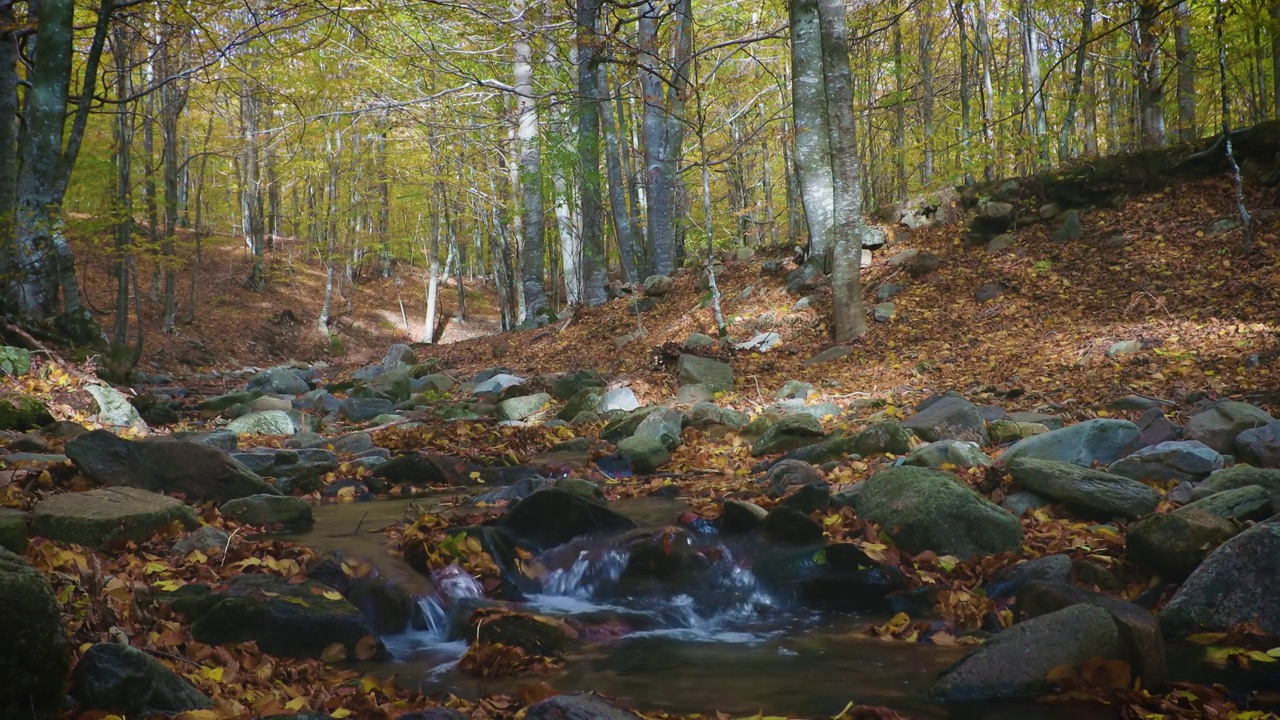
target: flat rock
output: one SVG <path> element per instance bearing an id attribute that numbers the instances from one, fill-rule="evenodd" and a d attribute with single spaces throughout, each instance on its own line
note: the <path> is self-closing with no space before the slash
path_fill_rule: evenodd
<path id="1" fill-rule="evenodd" d="M 1113 517 L 1138 518 L 1153 511 L 1159 501 L 1159 493 L 1140 482 L 1121 476 L 1088 469 L 1068 463 L 1022 458 L 1018 458 L 1005 465 L 1015 481 L 1024 488 L 1063 503 L 1075 511 L 1094 517 L 1108 519 Z"/>
<path id="2" fill-rule="evenodd" d="M 734 376 L 730 365 L 716 360 L 688 354 L 681 354 L 677 360 L 676 368 L 677 380 L 680 385 L 697 384 L 705 384 L 718 390 L 727 391 L 732 390 Z"/>
<path id="3" fill-rule="evenodd" d="M 222 515 L 244 524 L 262 526 L 281 526 L 290 530 L 305 530 L 310 528 L 314 523 L 311 505 L 300 498 L 271 495 L 256 495 L 229 501 L 219 508 Z"/>
<path id="4" fill-rule="evenodd" d="M 1136 440 L 1141 432 L 1134 423 L 1125 420 L 1105 419 L 1096 419 L 1075 424 L 1040 435 L 1023 439 L 1006 450 L 1000 459 L 1006 464 L 1017 458 L 1026 458 L 1070 463 L 1087 467 L 1096 462 L 1108 465 L 1123 456 L 1130 443 Z"/>
<path id="5" fill-rule="evenodd" d="M 1248 403 L 1233 401 L 1221 401 L 1212 404 L 1193 415 L 1187 423 L 1184 434 L 1187 439 L 1200 441 L 1222 454 L 1229 454 L 1235 452 L 1235 439 L 1244 431 L 1268 425 L 1277 420 L 1261 409 Z"/>
<path id="6" fill-rule="evenodd" d="M 1199 632 L 1225 632 L 1243 623 L 1254 623 L 1270 636 L 1280 635 L 1280 523 L 1272 521 L 1259 524 L 1235 536 L 1210 553 L 1174 594 L 1159 616 L 1161 628 L 1167 637 L 1182 637 Z"/>
<path id="7" fill-rule="evenodd" d="M 901 423 L 902 427 L 912 431 L 923 440 L 930 442 L 942 440 L 962 440 L 976 443 L 980 446 L 991 444 L 984 419 L 976 406 L 958 395 L 944 395 L 935 397 L 921 404 L 921 409 Z"/>
<path id="8" fill-rule="evenodd" d="M 226 429 L 239 435 L 292 435 L 299 429 L 293 418 L 287 411 L 279 410 L 267 410 L 259 412 L 252 412 L 234 419 L 227 425 Z"/>
<path id="9" fill-rule="evenodd" d="M 1212 473 L 1192 491 L 1192 500 L 1199 500 L 1223 491 L 1248 486 L 1256 486 L 1264 488 L 1275 498 L 1280 499 L 1280 469 L 1268 469 L 1256 468 L 1246 465 L 1238 465 Z"/>
<path id="10" fill-rule="evenodd" d="M 1221 454 L 1199 441 L 1169 441 L 1142 448 L 1114 463 L 1109 467 L 1109 472 L 1138 480 L 1179 481 L 1200 481 L 1214 471 L 1222 469 L 1224 460 Z"/>
<path id="11" fill-rule="evenodd" d="M 195 512 L 188 506 L 175 499 L 156 493 L 129 487 L 113 487 L 51 496 L 37 503 L 31 522 L 31 534 L 61 542 L 108 549 L 112 544 L 129 541 L 143 542 L 159 531 L 168 529 L 175 523 L 189 530 L 200 525 Z"/>

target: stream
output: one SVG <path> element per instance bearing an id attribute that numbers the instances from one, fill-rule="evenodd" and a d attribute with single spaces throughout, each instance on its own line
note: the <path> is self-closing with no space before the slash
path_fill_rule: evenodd
<path id="1" fill-rule="evenodd" d="M 543 571 L 538 592 L 531 593 L 522 608 L 538 614 L 571 618 L 584 630 L 582 649 L 568 656 L 565 667 L 548 676 L 478 679 L 455 669 L 467 643 L 450 635 L 450 607 L 479 603 L 480 585 L 464 572 L 439 572 L 429 580 L 386 551 L 382 530 L 405 515 L 405 499 L 317 506 L 312 530 L 284 537 L 322 552 L 366 560 L 383 576 L 415 594 L 428 628 L 382 637 L 394 660 L 364 665 L 364 670 L 396 677 L 403 686 L 470 697 L 515 691 L 517 684 L 541 679 L 562 692 L 594 690 L 635 704 L 639 708 L 684 713 L 721 711 L 736 715 L 832 716 L 850 702 L 886 706 L 915 717 L 991 719 L 1035 718 L 1085 720 L 1116 717 L 1103 708 L 1015 703 L 949 709 L 931 701 L 927 693 L 937 675 L 966 653 L 967 649 L 881 640 L 861 633 L 867 622 L 884 622 L 889 616 L 813 610 L 768 591 L 751 570 L 762 548 L 749 540 L 712 537 L 696 540 L 714 561 L 673 588 L 651 580 L 626 578 L 627 550 L 608 538 L 581 538 L 536 557 Z M 647 498 L 612 502 L 610 507 L 653 531 L 665 527 L 688 506 L 678 500 Z M 443 493 L 414 501 L 422 510 L 457 493 Z"/>

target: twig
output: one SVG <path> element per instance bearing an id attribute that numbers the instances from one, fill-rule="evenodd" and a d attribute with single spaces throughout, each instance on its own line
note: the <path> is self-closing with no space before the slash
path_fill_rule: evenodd
<path id="1" fill-rule="evenodd" d="M 222 568 L 225 562 L 229 549 L 232 540 L 241 528 L 237 526 L 229 535 L 224 547 L 219 567 Z"/>
<path id="2" fill-rule="evenodd" d="M 202 666 L 198 663 L 188 658 L 186 658 L 173 654 L 148 648 L 139 648 L 146 652 L 155 656 L 169 659 L 174 661 L 188 664 L 198 668 Z"/>

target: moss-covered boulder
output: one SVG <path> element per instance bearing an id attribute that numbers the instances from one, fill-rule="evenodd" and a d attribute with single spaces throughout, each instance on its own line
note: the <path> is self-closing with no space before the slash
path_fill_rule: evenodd
<path id="1" fill-rule="evenodd" d="M 6 392 L 0 392 L 0 430 L 7 430 L 24 431 L 39 428 L 54 422 L 54 419 L 45 405 L 39 399 L 18 393 Z"/>
<path id="2" fill-rule="evenodd" d="M 188 681 L 145 652 L 128 645 L 106 642 L 95 644 L 87 650 L 78 662 L 72 675 L 71 694 L 82 710 L 104 710 L 131 716 L 173 715 L 190 711 L 213 708 L 213 702 Z"/>
<path id="3" fill-rule="evenodd" d="M 63 685 L 70 666 L 69 651 L 58 604 L 46 578 L 19 556 L 0 547 L 0 628 L 4 628 L 4 640 L 0 645 L 0 718 L 36 718 L 50 720 L 58 715 L 63 700 Z"/>
<path id="4" fill-rule="evenodd" d="M 116 487 L 50 496 L 36 505 L 31 522 L 31 534 L 61 542 L 103 548 L 128 541 L 141 542 L 148 540 L 156 533 L 174 528 L 191 530 L 199 526 L 199 521 L 192 508 L 175 499 L 156 493 L 130 487 Z"/>

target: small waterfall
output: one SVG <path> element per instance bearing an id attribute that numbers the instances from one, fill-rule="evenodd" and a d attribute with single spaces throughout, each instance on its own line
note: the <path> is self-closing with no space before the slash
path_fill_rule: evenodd
<path id="1" fill-rule="evenodd" d="M 417 604 L 417 616 L 414 624 L 416 629 L 438 637 L 442 639 L 448 634 L 448 615 L 445 609 L 441 604 L 437 596 L 420 596 L 416 598 Z"/>
<path id="2" fill-rule="evenodd" d="M 543 594 L 575 597 L 583 599 L 592 598 L 605 584 L 616 584 L 627 566 L 629 555 L 626 551 L 616 548 L 609 548 L 595 553 L 588 550 L 581 550 L 576 559 L 569 567 L 550 571 L 542 583 Z"/>

